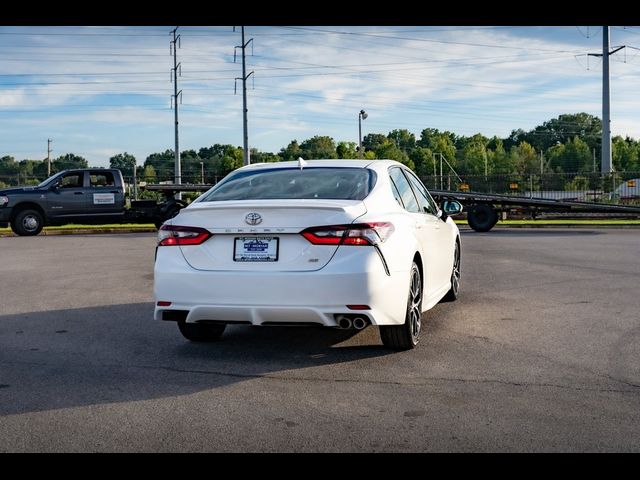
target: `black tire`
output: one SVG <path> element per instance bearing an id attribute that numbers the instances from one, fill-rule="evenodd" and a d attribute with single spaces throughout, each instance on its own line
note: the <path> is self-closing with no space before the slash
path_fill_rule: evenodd
<path id="1" fill-rule="evenodd" d="M 392 325 L 380 326 L 380 334 L 383 344 L 388 348 L 395 350 L 409 350 L 415 348 L 419 342 L 422 320 L 422 281 L 419 268 L 414 261 L 411 270 L 410 283 L 407 303 L 407 307 L 404 324 L 400 325 Z"/>
<path id="2" fill-rule="evenodd" d="M 498 214 L 490 205 L 479 204 L 481 205 L 473 205 L 468 211 L 467 220 L 470 227 L 477 232 L 486 232 L 492 229 L 498 221 Z"/>
<path id="3" fill-rule="evenodd" d="M 42 215 L 39 211 L 31 209 L 26 209 L 21 211 L 15 216 L 11 222 L 11 227 L 14 233 L 20 236 L 33 236 L 37 235 L 41 232 L 44 225 L 44 220 Z"/>
<path id="4" fill-rule="evenodd" d="M 460 246 L 458 241 L 456 241 L 454 255 L 454 262 L 451 277 L 451 281 L 452 287 L 442 299 L 441 302 L 452 302 L 458 299 L 459 294 L 459 290 L 461 274 L 461 257 Z"/>
<path id="5" fill-rule="evenodd" d="M 226 327 L 224 324 L 218 325 L 210 325 L 198 323 L 188 323 L 184 321 L 178 321 L 178 327 L 182 335 L 187 339 L 193 342 L 212 342 L 220 339 Z"/>

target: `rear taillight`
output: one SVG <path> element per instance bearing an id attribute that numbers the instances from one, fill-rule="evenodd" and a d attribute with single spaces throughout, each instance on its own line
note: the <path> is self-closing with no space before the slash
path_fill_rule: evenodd
<path id="1" fill-rule="evenodd" d="M 383 242 L 393 233 L 394 229 L 393 225 L 389 222 L 372 222 L 368 223 L 342 225 L 322 226 L 308 228 L 299 233 L 310 242 L 315 245 L 376 245 Z"/>
<path id="2" fill-rule="evenodd" d="M 162 225 L 158 232 L 158 246 L 165 246 L 199 245 L 212 236 L 210 232 L 204 228 L 172 225 Z"/>

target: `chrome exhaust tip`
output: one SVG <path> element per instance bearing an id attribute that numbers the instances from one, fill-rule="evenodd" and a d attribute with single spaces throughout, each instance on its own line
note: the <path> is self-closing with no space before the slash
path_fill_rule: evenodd
<path id="1" fill-rule="evenodd" d="M 360 330 L 364 329 L 367 325 L 367 322 L 364 318 L 360 317 L 355 317 L 353 321 L 353 326 L 356 330 Z"/>
<path id="2" fill-rule="evenodd" d="M 339 317 L 338 318 L 338 324 L 341 329 L 348 329 L 352 328 L 353 324 L 351 319 L 345 316 L 341 316 Z"/>

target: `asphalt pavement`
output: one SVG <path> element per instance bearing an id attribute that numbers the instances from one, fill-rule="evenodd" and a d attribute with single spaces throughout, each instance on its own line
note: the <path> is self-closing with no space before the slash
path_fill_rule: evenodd
<path id="1" fill-rule="evenodd" d="M 470 451 L 640 451 L 640 233 L 636 230 L 590 229 L 497 229 L 483 234 L 464 229 L 461 296 L 457 302 L 441 304 L 425 314 L 422 341 L 415 351 L 396 353 L 383 349 L 375 326 L 356 334 L 319 328 L 229 326 L 220 343 L 195 345 L 183 339 L 174 323 L 153 321 L 153 289 L 154 233 L 0 238 L 0 452 L 55 451 L 373 452 Z"/>

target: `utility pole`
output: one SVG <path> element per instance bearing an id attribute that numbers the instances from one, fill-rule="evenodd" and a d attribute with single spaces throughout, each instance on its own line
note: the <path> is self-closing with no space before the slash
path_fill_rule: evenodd
<path id="1" fill-rule="evenodd" d="M 48 165 L 47 175 L 48 177 L 51 176 L 51 162 L 50 158 L 51 150 L 51 144 L 52 140 L 48 138 L 47 143 L 48 141 L 47 152 L 47 167 Z"/>
<path id="2" fill-rule="evenodd" d="M 359 113 L 358 115 L 359 127 L 359 144 L 358 153 L 359 158 L 362 158 L 363 154 L 362 147 L 362 133 L 361 124 L 362 120 L 367 118 L 368 114 L 362 109 Z"/>
<path id="3" fill-rule="evenodd" d="M 172 96 L 172 100 L 174 107 L 175 129 L 175 184 L 182 184 L 181 171 L 181 165 L 179 145 L 178 96 L 180 96 L 180 101 L 182 101 L 182 90 L 178 91 L 178 87 L 177 80 L 179 67 L 181 72 L 180 63 L 177 62 L 177 49 L 180 45 L 180 35 L 177 35 L 178 26 L 172 31 L 173 39 L 170 43 L 170 50 L 173 54 L 173 61 L 174 65 L 172 71 L 173 75 L 172 77 L 174 85 L 174 93 Z M 181 199 L 181 193 L 177 192 L 176 198 Z"/>
<path id="4" fill-rule="evenodd" d="M 543 164 L 544 166 L 543 159 L 543 152 L 541 149 L 540 154 L 540 169 L 541 177 L 543 174 Z"/>
<path id="5" fill-rule="evenodd" d="M 485 181 L 488 174 L 488 159 L 487 154 L 485 149 L 484 154 L 484 169 Z"/>
<path id="6" fill-rule="evenodd" d="M 601 169 L 603 174 L 612 172 L 611 141 L 610 97 L 610 80 L 609 57 L 626 46 L 620 46 L 609 52 L 610 36 L 609 26 L 603 26 L 602 34 L 603 36 L 603 45 L 602 54 L 586 54 L 589 56 L 602 57 L 603 70 L 602 107 L 602 156 L 601 161 L 602 167 Z"/>
<path id="7" fill-rule="evenodd" d="M 433 167 L 434 189 L 437 189 L 437 180 L 436 161 L 436 152 L 432 152 Z"/>
<path id="8" fill-rule="evenodd" d="M 242 77 L 236 77 L 235 80 L 242 80 L 243 84 L 243 165 L 250 165 L 250 155 L 248 143 L 248 122 L 247 115 L 248 113 L 247 104 L 246 83 L 247 79 L 255 72 L 251 71 L 247 76 L 246 71 L 246 56 L 245 52 L 246 48 L 253 40 L 253 38 L 249 40 L 245 43 L 245 38 L 244 26 L 241 27 L 241 37 L 242 45 L 234 47 L 234 64 L 236 60 L 236 49 L 241 48 L 242 50 Z M 234 94 L 236 93 L 235 84 L 234 85 Z"/>
<path id="9" fill-rule="evenodd" d="M 133 195 L 134 200 L 137 200 L 137 184 L 136 169 L 137 167 L 136 162 L 134 159 L 133 168 L 133 185 L 134 197 Z"/>
<path id="10" fill-rule="evenodd" d="M 610 34 L 608 26 L 603 26 L 603 54 L 603 75 L 602 124 L 603 128 L 602 139 L 602 173 L 610 173 L 612 165 L 611 150 L 610 112 L 610 87 L 609 50 Z"/>
<path id="11" fill-rule="evenodd" d="M 596 170 L 596 158 L 595 147 L 591 150 L 593 150 L 593 171 L 595 174 Z"/>

